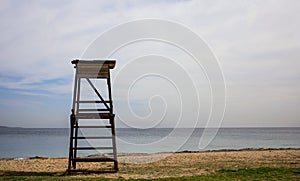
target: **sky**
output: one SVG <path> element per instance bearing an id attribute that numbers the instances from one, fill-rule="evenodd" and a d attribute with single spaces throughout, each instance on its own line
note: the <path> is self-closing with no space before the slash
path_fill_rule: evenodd
<path id="1" fill-rule="evenodd" d="M 226 88 L 226 106 L 223 119 L 214 126 L 231 127 L 300 127 L 300 33 L 300 2 L 296 0 L 242 0 L 222 1 L 218 0 L 206 1 L 182 1 L 178 0 L 152 1 L 115 1 L 53 0 L 37 1 L 0 0 L 0 125 L 20 127 L 68 127 L 71 105 L 74 70 L 70 60 L 84 57 L 88 48 L 102 35 L 118 25 L 138 20 L 155 19 L 173 22 L 190 30 L 199 36 L 208 46 L 218 61 L 224 77 Z M 180 117 L 182 127 L 205 126 L 210 113 L 211 99 L 210 88 L 205 77 L 205 72 L 195 70 L 188 57 L 174 47 L 161 42 L 144 41 L 124 48 L 114 54 L 117 61 L 116 69 L 112 70 L 113 92 L 115 110 L 117 117 L 117 127 L 127 126 L 141 128 L 176 126 Z M 132 83 L 142 72 L 136 72 L 137 69 L 153 72 L 158 70 L 170 73 L 158 76 L 143 77 L 143 81 Z M 198 111 L 198 117 L 185 116 Z M 170 61 L 179 57 L 181 61 Z M 163 76 L 170 76 L 172 80 L 167 79 Z M 130 97 L 130 102 L 123 97 Z M 119 41 L 117 37 L 111 41 Z M 123 71 L 129 63 L 127 71 Z M 181 76 L 173 76 L 179 72 Z M 161 69 L 156 68 L 159 63 Z M 183 111 L 182 115 L 178 110 Z"/>

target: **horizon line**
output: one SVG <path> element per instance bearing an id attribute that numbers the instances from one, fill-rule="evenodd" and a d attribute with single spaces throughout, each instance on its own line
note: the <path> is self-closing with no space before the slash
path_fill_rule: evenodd
<path id="1" fill-rule="evenodd" d="M 230 128 L 300 128 L 300 126 L 222 126 L 220 127 L 180 127 L 176 128 L 172 127 L 164 127 L 146 128 L 139 128 L 121 127 L 116 127 L 116 129 L 142 129 L 140 130 L 146 129 L 144 130 L 151 129 L 213 129 Z M 0 128 L 7 128 L 24 129 L 70 129 L 70 127 L 30 127 L 12 126 L 0 126 Z"/>

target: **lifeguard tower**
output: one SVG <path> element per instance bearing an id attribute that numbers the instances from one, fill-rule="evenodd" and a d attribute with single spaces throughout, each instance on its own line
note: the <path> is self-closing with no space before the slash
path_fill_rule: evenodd
<path id="1" fill-rule="evenodd" d="M 73 99 L 72 108 L 70 118 L 70 141 L 68 167 L 68 173 L 73 172 L 117 172 L 118 168 L 115 125 L 113 109 L 112 95 L 111 91 L 110 70 L 115 67 L 116 61 L 114 60 L 74 60 L 70 63 L 74 64 L 75 72 Z M 80 163 L 80 167 L 76 164 L 79 162 L 108 162 L 104 169 L 100 167 L 99 169 L 90 170 L 89 167 L 85 167 L 81 168 L 81 165 L 86 163 Z M 84 98 L 84 92 L 88 89 L 93 94 L 92 99 L 90 95 L 89 99 Z M 82 151 L 93 152 L 93 155 L 84 155 L 85 153 L 81 154 Z M 107 135 L 103 135 L 104 132 Z"/>

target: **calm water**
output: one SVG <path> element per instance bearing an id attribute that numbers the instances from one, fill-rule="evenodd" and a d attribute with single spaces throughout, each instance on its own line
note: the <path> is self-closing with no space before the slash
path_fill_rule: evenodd
<path id="1" fill-rule="evenodd" d="M 203 135 L 203 129 L 176 129 L 176 131 L 170 128 L 162 128 L 142 130 L 121 128 L 117 130 L 117 144 L 119 153 L 147 153 L 192 150 L 211 150 L 230 149 L 253 148 L 300 148 L 300 128 L 223 128 L 219 129 L 217 134 L 212 141 L 204 148 L 199 149 L 199 142 L 201 137 L 206 138 L 211 138 L 212 134 L 215 130 L 208 130 L 208 134 Z M 23 158 L 36 156 L 55 157 L 66 157 L 68 154 L 69 138 L 69 129 L 61 128 L 46 128 L 42 129 L 28 128 L 0 128 L 0 158 Z M 92 145 L 96 145 L 96 142 L 87 142 L 81 144 Z M 80 133 L 86 136 L 93 132 L 86 133 L 83 131 Z M 99 143 L 103 144 L 107 143 Z"/>

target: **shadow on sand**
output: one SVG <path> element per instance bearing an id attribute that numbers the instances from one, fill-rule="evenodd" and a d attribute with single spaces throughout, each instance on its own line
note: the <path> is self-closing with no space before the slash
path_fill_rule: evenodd
<path id="1" fill-rule="evenodd" d="M 66 175 L 67 172 L 32 172 L 16 171 L 0 171 L 0 177 L 5 176 L 62 176 Z"/>

